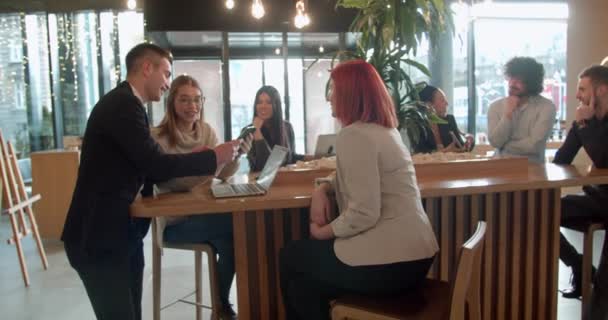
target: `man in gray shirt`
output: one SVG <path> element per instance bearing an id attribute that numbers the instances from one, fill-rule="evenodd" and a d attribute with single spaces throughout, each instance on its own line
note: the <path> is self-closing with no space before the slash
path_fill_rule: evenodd
<path id="1" fill-rule="evenodd" d="M 544 66 L 530 57 L 516 57 L 508 61 L 503 71 L 508 80 L 509 90 L 509 95 L 492 103 L 489 108 L 488 115 L 488 139 L 491 145 L 496 148 L 496 155 L 507 155 L 526 156 L 530 162 L 545 163 L 545 156 L 546 142 L 551 132 L 556 116 L 556 107 L 551 101 L 539 95 L 543 91 Z"/>

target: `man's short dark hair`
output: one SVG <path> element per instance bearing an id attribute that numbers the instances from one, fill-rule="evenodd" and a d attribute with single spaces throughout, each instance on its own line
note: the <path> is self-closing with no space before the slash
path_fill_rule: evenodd
<path id="1" fill-rule="evenodd" d="M 172 64 L 173 60 L 171 53 L 167 50 L 157 45 L 150 43 L 140 43 L 131 49 L 126 56 L 125 62 L 127 70 L 127 74 L 134 72 L 137 66 L 137 61 L 141 58 L 147 55 L 153 55 L 162 58 L 166 58 Z"/>
<path id="2" fill-rule="evenodd" d="M 543 91 L 544 69 L 543 65 L 532 58 L 528 57 L 514 57 L 505 64 L 504 71 L 505 75 L 510 78 L 516 78 L 522 81 L 526 87 L 527 94 L 532 95 L 538 95 Z"/>
<path id="3" fill-rule="evenodd" d="M 594 65 L 587 68 L 580 73 L 579 78 L 589 77 L 593 85 L 603 84 L 604 85 L 608 85 L 608 67 L 600 65 Z"/>

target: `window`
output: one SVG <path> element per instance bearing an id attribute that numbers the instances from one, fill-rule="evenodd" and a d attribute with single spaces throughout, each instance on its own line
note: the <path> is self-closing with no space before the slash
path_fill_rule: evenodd
<path id="1" fill-rule="evenodd" d="M 487 132 L 487 113 L 490 103 L 507 95 L 508 89 L 503 73 L 503 66 L 511 58 L 517 56 L 527 56 L 532 57 L 544 65 L 545 73 L 545 89 L 541 94 L 553 101 L 558 111 L 558 119 L 565 119 L 566 84 L 565 80 L 566 60 L 567 4 L 531 4 L 486 3 L 473 6 L 472 15 L 476 17 L 474 21 L 475 51 L 475 69 L 477 102 L 476 115 L 477 133 L 482 143 Z"/>
<path id="2" fill-rule="evenodd" d="M 175 77 L 184 74 L 191 76 L 196 79 L 201 87 L 203 94 L 206 98 L 203 108 L 204 113 L 203 118 L 215 131 L 219 141 L 224 141 L 224 119 L 222 94 L 221 61 L 217 60 L 176 60 L 173 65 L 173 72 Z M 160 121 L 159 117 L 154 118 Z"/>

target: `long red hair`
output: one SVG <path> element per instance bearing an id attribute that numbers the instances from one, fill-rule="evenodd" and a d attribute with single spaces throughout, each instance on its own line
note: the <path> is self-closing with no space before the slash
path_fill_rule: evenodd
<path id="1" fill-rule="evenodd" d="M 333 85 L 332 92 L 336 117 L 345 127 L 357 121 L 369 123 L 374 123 L 389 128 L 396 128 L 398 123 L 393 102 L 389 93 L 378 73 L 372 65 L 362 60 L 352 60 L 340 64 L 332 70 L 330 77 Z"/>

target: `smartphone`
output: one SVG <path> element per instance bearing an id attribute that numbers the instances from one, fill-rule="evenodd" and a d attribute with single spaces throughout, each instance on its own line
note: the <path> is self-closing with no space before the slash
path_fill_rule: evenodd
<path id="1" fill-rule="evenodd" d="M 249 135 L 254 133 L 256 131 L 256 127 L 254 126 L 248 126 L 244 128 L 243 128 L 238 138 L 236 138 L 241 140 L 238 151 L 239 155 L 245 153 L 245 151 L 243 148 L 243 144 L 245 144 L 245 140 Z"/>
<path id="2" fill-rule="evenodd" d="M 237 139 L 244 139 L 248 136 L 256 131 L 256 127 L 251 125 L 252 126 L 248 126 L 244 128 L 243 128 L 240 134 Z"/>

